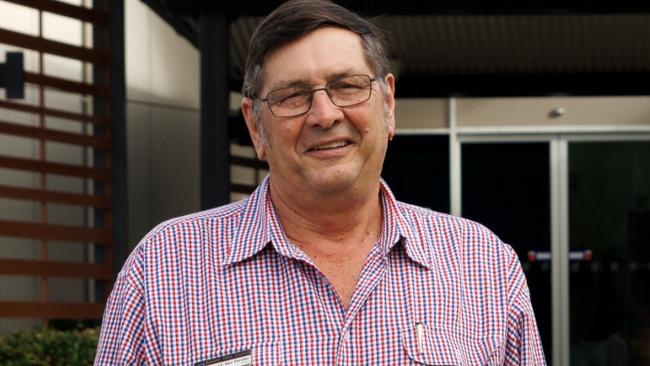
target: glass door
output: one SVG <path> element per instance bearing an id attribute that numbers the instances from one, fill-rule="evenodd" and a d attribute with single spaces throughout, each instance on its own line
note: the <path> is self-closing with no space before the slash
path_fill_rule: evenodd
<path id="1" fill-rule="evenodd" d="M 550 364 L 552 352 L 551 259 L 551 239 L 550 156 L 549 142 L 462 142 L 461 147 L 461 178 L 462 216 L 485 225 L 494 232 L 505 242 L 511 245 L 518 254 L 531 291 L 531 299 L 536 316 L 547 360 Z"/>
<path id="2" fill-rule="evenodd" d="M 570 262 L 569 266 L 570 306 L 570 366 L 607 366 L 611 365 L 632 366 L 650 365 L 650 141 L 623 141 L 619 142 L 568 142 L 568 206 Z"/>

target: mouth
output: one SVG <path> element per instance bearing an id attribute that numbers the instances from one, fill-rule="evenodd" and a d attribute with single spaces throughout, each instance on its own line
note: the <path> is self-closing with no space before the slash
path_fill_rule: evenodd
<path id="1" fill-rule="evenodd" d="M 342 148 L 347 146 L 351 144 L 351 142 L 347 141 L 337 141 L 329 143 L 314 146 L 308 149 L 308 151 L 315 151 L 332 150 Z"/>

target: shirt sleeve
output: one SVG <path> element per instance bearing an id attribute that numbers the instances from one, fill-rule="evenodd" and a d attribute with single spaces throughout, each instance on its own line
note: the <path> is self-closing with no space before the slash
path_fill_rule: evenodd
<path id="1" fill-rule="evenodd" d="M 144 322 L 145 312 L 142 282 L 142 269 L 138 247 L 126 261 L 122 270 L 119 274 L 105 308 L 94 365 L 139 365 L 147 363 L 144 356 Z"/>
<path id="2" fill-rule="evenodd" d="M 508 262 L 507 266 L 508 278 L 508 299 L 509 297 L 507 316 L 506 343 L 504 365 L 546 365 L 544 354 L 540 338 L 525 276 L 518 258 L 513 249 L 508 245 Z"/>

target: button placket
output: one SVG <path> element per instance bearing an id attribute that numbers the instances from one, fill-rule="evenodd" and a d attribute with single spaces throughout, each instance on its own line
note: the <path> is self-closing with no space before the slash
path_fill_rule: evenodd
<path id="1" fill-rule="evenodd" d="M 461 349 L 455 348 L 455 354 L 458 361 L 463 360 L 462 356 L 462 352 L 459 350 Z"/>
<path id="2" fill-rule="evenodd" d="M 349 330 L 345 330 L 342 335 L 341 338 L 342 342 L 345 343 L 349 343 L 350 339 L 350 332 Z"/>

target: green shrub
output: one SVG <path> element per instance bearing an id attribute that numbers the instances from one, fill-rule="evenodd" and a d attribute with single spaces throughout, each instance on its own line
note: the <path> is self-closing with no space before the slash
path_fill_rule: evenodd
<path id="1" fill-rule="evenodd" d="M 50 329 L 38 329 L 33 331 L 19 332 L 0 338 L 0 365 L 5 366 L 63 366 L 92 365 L 95 354 L 99 332 L 97 328 L 65 331 Z"/>

